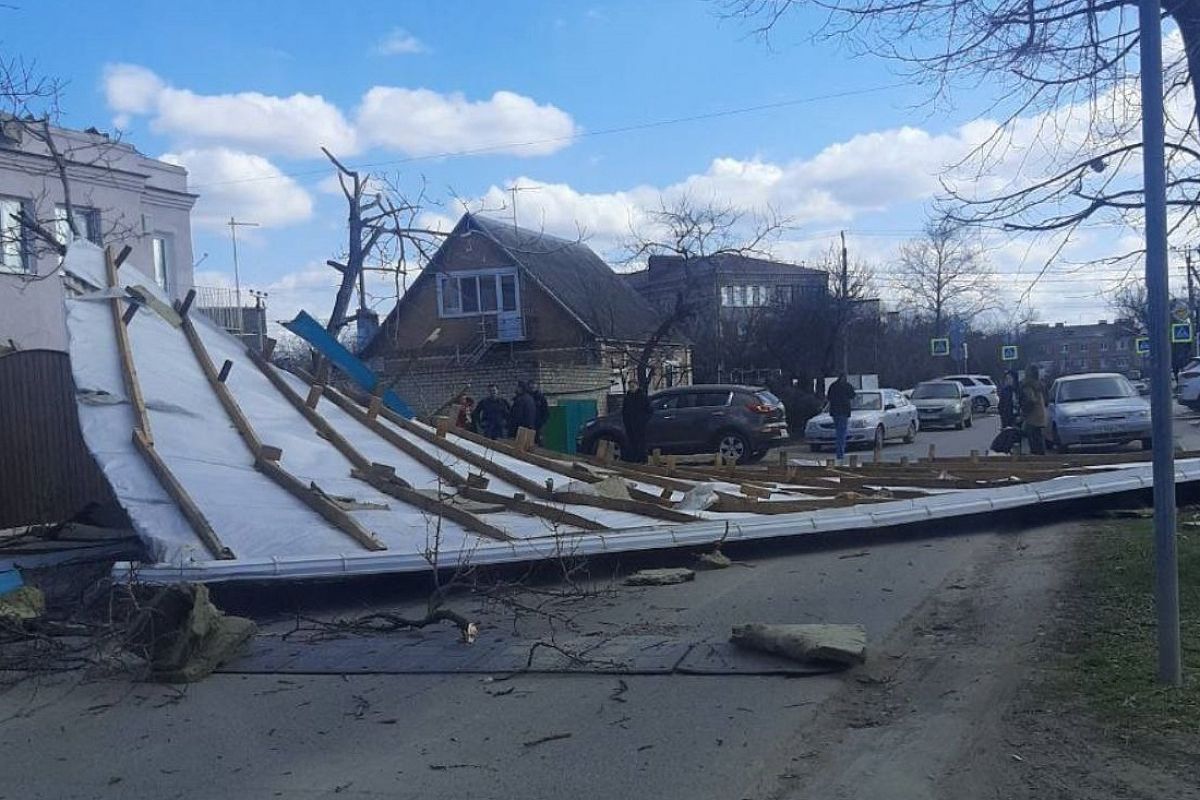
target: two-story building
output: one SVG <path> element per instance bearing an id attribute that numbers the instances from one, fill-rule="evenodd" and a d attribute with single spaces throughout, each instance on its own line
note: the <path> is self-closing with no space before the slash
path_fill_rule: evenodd
<path id="1" fill-rule="evenodd" d="M 654 255 L 649 258 L 646 269 L 625 274 L 625 281 L 662 314 L 672 308 L 680 292 L 693 312 L 683 329 L 693 343 L 695 382 L 728 381 L 734 373 L 756 365 L 727 363 L 731 343 L 743 338 L 760 315 L 795 306 L 817 307 L 829 302 L 828 272 L 799 265 L 729 253 L 690 259 L 675 255 Z"/>
<path id="2" fill-rule="evenodd" d="M 1103 319 L 1094 324 L 1067 325 L 1062 323 L 1048 324 L 1035 323 L 1027 326 L 1024 333 L 1024 352 L 1021 359 L 1039 364 L 1046 370 L 1057 375 L 1091 372 L 1113 372 L 1128 373 L 1142 369 L 1142 358 L 1136 351 L 1137 326 L 1132 320 L 1118 319 L 1111 322 Z"/>
<path id="3" fill-rule="evenodd" d="M 622 393 L 663 317 L 583 242 L 563 239 L 475 214 L 465 214 L 360 354 L 380 373 L 396 378 L 395 389 L 422 415 L 436 410 L 462 391 L 479 398 L 493 382 L 505 396 L 511 395 L 518 380 L 537 380 L 550 398 L 595 400 L 601 414 L 608 407 L 607 398 Z M 690 355 L 685 336 L 672 332 L 652 351 L 653 386 L 690 382 Z"/>
<path id="4" fill-rule="evenodd" d="M 178 298 L 193 287 L 190 212 L 197 196 L 188 191 L 186 169 L 142 155 L 133 147 L 92 129 L 82 131 L 49 128 L 66 172 L 76 228 L 81 236 L 98 244 L 130 245 L 134 251 L 128 263 Z M 47 349 L 65 352 L 67 344 L 63 302 L 64 283 L 54 275 L 62 257 L 14 218 L 24 213 L 64 243 L 70 234 L 65 193 L 57 161 L 42 137 L 17 120 L 0 117 L 0 343 L 13 350 Z"/>

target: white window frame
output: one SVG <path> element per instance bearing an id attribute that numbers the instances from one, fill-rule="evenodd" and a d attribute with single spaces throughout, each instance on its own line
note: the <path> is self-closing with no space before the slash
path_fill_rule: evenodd
<path id="1" fill-rule="evenodd" d="M 170 234 L 156 232 L 151 237 L 151 248 L 153 275 L 155 281 L 164 292 L 169 291 L 171 287 L 171 278 L 170 274 L 172 259 L 171 254 L 173 241 Z M 161 266 L 158 260 L 161 253 Z"/>
<path id="2" fill-rule="evenodd" d="M 101 245 L 102 241 L 99 210 L 94 207 L 75 205 L 73 209 L 77 226 L 81 228 L 81 237 L 95 244 Z M 70 231 L 66 217 L 66 207 L 62 205 L 55 205 L 55 232 L 58 239 L 62 244 L 67 244 Z"/>
<path id="3" fill-rule="evenodd" d="M 0 242 L 0 273 L 11 274 L 30 274 L 32 270 L 32 259 L 29 250 L 29 242 L 23 227 L 8 215 L 15 212 L 12 206 L 16 206 L 15 213 L 29 210 L 29 201 L 19 197 L 0 195 L 0 215 L 4 215 L 0 222 L 0 229 L 5 235 L 11 232 L 15 233 L 17 256 L 17 264 L 6 263 L 6 254 L 14 244 L 8 241 Z"/>
<path id="4" fill-rule="evenodd" d="M 489 315 L 493 316 L 504 313 L 521 313 L 521 287 L 516 268 L 506 267 L 441 273 L 436 277 L 438 318 L 457 318 Z M 487 310 L 483 309 L 479 278 L 491 277 L 495 293 L 495 307 Z M 463 310 L 462 280 L 475 279 L 475 300 L 476 310 Z M 503 277 L 512 277 L 514 282 L 514 308 L 503 308 L 504 293 L 503 288 Z M 448 288 L 452 283 L 458 299 L 457 307 L 447 308 L 445 302 L 451 295 Z"/>

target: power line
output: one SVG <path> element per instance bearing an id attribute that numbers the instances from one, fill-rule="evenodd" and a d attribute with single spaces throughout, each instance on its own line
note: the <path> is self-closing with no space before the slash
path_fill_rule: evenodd
<path id="1" fill-rule="evenodd" d="M 444 152 L 350 165 L 350 169 L 365 169 L 478 155 L 494 152 L 525 148 L 639 131 L 694 122 L 729 117 L 881 92 L 902 87 L 901 83 L 888 84 L 721 110 L 573 133 L 568 135 L 516 142 L 509 142 Z M 327 175 L 329 169 L 317 169 L 216 181 L 194 185 L 191 189 L 202 189 L 210 187 L 254 182 Z"/>

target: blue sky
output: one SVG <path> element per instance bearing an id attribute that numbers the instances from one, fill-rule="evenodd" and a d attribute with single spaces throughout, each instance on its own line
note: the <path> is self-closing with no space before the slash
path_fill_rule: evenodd
<path id="1" fill-rule="evenodd" d="M 290 316 L 300 305 L 325 314 L 333 272 L 319 265 L 341 249 L 344 200 L 329 187 L 330 172 L 317 147 L 325 143 L 352 164 L 376 163 L 411 187 L 423 176 L 433 198 L 457 197 L 494 209 L 514 180 L 533 189 L 520 195 L 521 222 L 568 234 L 582 226 L 600 252 L 615 254 L 630 220 L 665 196 L 680 194 L 750 207 L 769 203 L 796 221 L 779 250 L 781 258 L 812 259 L 844 228 L 854 251 L 878 264 L 885 299 L 898 290 L 890 271 L 898 244 L 919 229 L 942 167 L 974 140 L 960 128 L 989 107 L 987 87 L 956 94 L 954 108 L 924 106 L 924 90 L 906 83 L 879 61 L 809 37 L 820 19 L 794 14 L 767 45 L 751 35 L 745 22 L 721 19 L 718 5 L 694 0 L 583 2 L 391 2 L 366 8 L 351 3 L 109 0 L 103 13 L 81 13 L 77 1 L 28 0 L 5 16 L 0 38 L 5 50 L 36 59 L 41 71 L 68 79 L 62 122 L 73 127 L 121 128 L 126 139 L 150 155 L 169 157 L 186 165 L 199 194 L 194 236 L 200 283 L 222 281 L 230 269 L 229 231 L 218 223 L 231 215 L 263 225 L 244 237 L 242 280 L 272 291 L 272 317 Z M 1051 274 L 1033 295 L 1044 319 L 1084 320 L 1107 315 L 1098 293 Z M 1009 240 L 993 243 L 993 258 L 1010 291 L 1038 271 L 1041 248 Z M 771 104 L 779 107 L 616 133 L 615 128 Z M 437 158 L 440 153 L 532 141 L 541 144 L 479 155 Z M 386 285 L 372 289 L 381 309 L 392 303 Z"/>

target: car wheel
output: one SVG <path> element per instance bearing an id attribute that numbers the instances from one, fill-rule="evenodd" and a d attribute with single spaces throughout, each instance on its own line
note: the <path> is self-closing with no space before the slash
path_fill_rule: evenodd
<path id="1" fill-rule="evenodd" d="M 986 397 L 978 396 L 972 400 L 971 404 L 972 410 L 976 413 L 983 414 L 987 412 L 990 406 L 989 400 Z"/>
<path id="2" fill-rule="evenodd" d="M 718 436 L 716 447 L 724 463 L 747 463 L 751 452 L 751 447 L 746 437 L 735 431 L 726 431 Z"/>
<path id="3" fill-rule="evenodd" d="M 875 430 L 873 442 L 873 449 L 881 451 L 884 446 L 886 438 L 885 428 L 880 424 Z"/>
<path id="4" fill-rule="evenodd" d="M 960 417 L 954 425 L 954 429 L 960 431 L 964 429 L 966 425 L 965 418 Z"/>
<path id="5" fill-rule="evenodd" d="M 903 439 L 904 443 L 910 444 L 914 442 L 918 431 L 918 426 L 916 421 L 913 421 L 910 425 Z"/>
<path id="6" fill-rule="evenodd" d="M 968 415 L 965 420 L 964 424 L 966 428 L 971 428 L 973 425 L 973 416 Z"/>
<path id="7" fill-rule="evenodd" d="M 1141 449 L 1144 451 L 1148 451 L 1152 450 L 1152 439 L 1148 438 L 1145 438 L 1140 440 Z"/>

